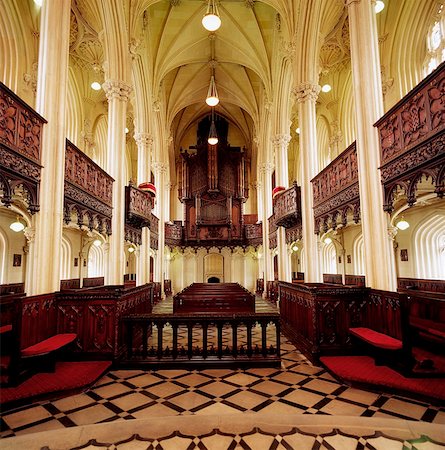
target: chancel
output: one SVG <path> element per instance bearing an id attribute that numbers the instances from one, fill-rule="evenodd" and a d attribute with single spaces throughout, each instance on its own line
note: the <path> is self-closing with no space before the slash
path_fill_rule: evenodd
<path id="1" fill-rule="evenodd" d="M 1 447 L 5 449 L 77 448 L 246 449 L 445 448 L 445 156 L 444 149 L 445 14 L 443 1 L 355 0 L 1 0 L 0 5 L 0 248 Z"/>

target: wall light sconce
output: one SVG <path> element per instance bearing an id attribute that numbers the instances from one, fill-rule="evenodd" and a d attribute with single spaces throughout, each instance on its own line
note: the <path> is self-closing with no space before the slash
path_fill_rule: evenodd
<path id="1" fill-rule="evenodd" d="M 206 13 L 202 20 L 202 24 L 206 30 L 211 31 L 216 31 L 221 25 L 221 19 L 220 19 L 217 7 L 215 0 L 209 0 Z"/>
<path id="2" fill-rule="evenodd" d="M 408 229 L 410 225 L 404 218 L 403 216 L 397 221 L 396 226 L 397 228 L 403 231 L 404 230 Z"/>
<path id="3" fill-rule="evenodd" d="M 97 239 L 93 241 L 93 245 L 97 247 L 100 247 L 102 245 L 102 241 L 99 239 Z"/>
<path id="4" fill-rule="evenodd" d="M 25 226 L 25 224 L 21 221 L 19 216 L 18 215 L 16 221 L 10 224 L 10 229 L 15 232 L 20 232 L 24 230 Z"/>
<path id="5" fill-rule="evenodd" d="M 375 11 L 376 13 L 380 13 L 385 7 L 385 5 L 383 1 L 381 0 L 377 0 L 375 4 Z"/>
<path id="6" fill-rule="evenodd" d="M 297 252 L 299 249 L 297 245 L 293 245 L 292 247 L 292 251 L 295 252 Z"/>
<path id="7" fill-rule="evenodd" d="M 327 246 L 328 245 L 332 243 L 332 239 L 330 237 L 326 237 L 324 240 L 324 242 Z"/>
<path id="8" fill-rule="evenodd" d="M 131 245 L 128 249 L 129 254 L 130 253 L 133 253 L 135 250 L 136 249 L 132 246 Z"/>

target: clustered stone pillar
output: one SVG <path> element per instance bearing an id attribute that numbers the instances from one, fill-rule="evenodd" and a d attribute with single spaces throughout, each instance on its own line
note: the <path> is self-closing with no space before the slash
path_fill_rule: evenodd
<path id="1" fill-rule="evenodd" d="M 275 151 L 275 173 L 277 186 L 289 187 L 288 162 L 288 146 L 291 139 L 291 136 L 287 134 L 277 134 L 272 139 L 273 146 Z M 285 231 L 285 227 L 279 227 L 277 231 L 278 261 L 278 276 L 279 280 L 284 281 L 291 282 L 291 272 L 290 255 L 287 249 Z"/>
<path id="2" fill-rule="evenodd" d="M 380 164 L 378 131 L 372 126 L 383 114 L 383 103 L 377 29 L 373 1 L 369 0 L 347 0 L 349 20 L 353 82 L 356 118 L 358 171 L 360 194 L 361 223 L 364 243 L 365 273 L 367 286 L 378 289 L 387 290 L 395 290 L 396 286 L 394 257 L 390 238 L 387 232 L 389 224 L 383 209 L 383 199 L 379 168 Z"/>
<path id="3" fill-rule="evenodd" d="M 263 186 L 261 203 L 264 205 L 263 212 L 263 238 L 264 278 L 264 282 L 274 279 L 273 260 L 269 246 L 269 228 L 268 219 L 272 214 L 272 174 L 275 166 L 271 163 L 263 163 L 259 165 L 259 171 Z"/>
<path id="4" fill-rule="evenodd" d="M 142 183 L 150 181 L 151 173 L 151 155 L 153 140 L 152 136 L 149 133 L 142 132 L 138 133 L 135 133 L 134 138 L 138 148 L 138 186 Z M 147 227 L 142 227 L 142 243 L 139 249 L 139 252 L 137 265 L 136 280 L 138 286 L 149 282 L 150 270 L 149 264 L 150 262 L 150 229 Z"/>
<path id="5" fill-rule="evenodd" d="M 110 239 L 108 266 L 106 273 L 106 284 L 113 285 L 118 285 L 123 284 L 123 276 L 125 272 L 124 244 L 125 236 L 125 186 L 128 180 L 125 179 L 125 147 L 126 143 L 125 130 L 127 105 L 132 88 L 123 81 L 113 80 L 108 80 L 102 85 L 108 100 L 108 155 L 107 159 L 108 163 L 107 172 L 114 178 L 113 187 L 113 201 L 112 232 Z"/>
<path id="6" fill-rule="evenodd" d="M 158 197 L 157 198 L 156 213 L 158 216 L 159 221 L 158 238 L 158 244 L 157 259 L 154 273 L 155 281 L 162 282 L 164 275 L 164 254 L 165 232 L 165 189 L 167 169 L 167 163 L 155 162 L 153 166 Z"/>
<path id="7" fill-rule="evenodd" d="M 35 219 L 35 241 L 33 250 L 30 254 L 30 265 L 27 280 L 26 292 L 31 295 L 53 292 L 60 289 L 60 263 L 61 259 L 64 192 L 65 154 L 65 116 L 67 99 L 68 62 L 71 0 L 46 0 L 43 4 L 41 11 L 40 39 L 36 109 L 48 122 L 43 128 L 41 148 L 41 161 L 42 165 L 40 189 L 40 210 Z"/>
<path id="8" fill-rule="evenodd" d="M 317 142 L 316 117 L 316 102 L 320 89 L 320 85 L 309 83 L 302 83 L 293 89 L 294 94 L 298 103 L 299 113 L 300 135 L 301 182 L 302 231 L 304 248 L 303 261 L 306 282 L 321 282 L 321 275 L 319 259 L 318 239 L 314 229 L 313 204 L 313 194 L 311 180 L 319 171 L 317 156 L 318 155 Z"/>

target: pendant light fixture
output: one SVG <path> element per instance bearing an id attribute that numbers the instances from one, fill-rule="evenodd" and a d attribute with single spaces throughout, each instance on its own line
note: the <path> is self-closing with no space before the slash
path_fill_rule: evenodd
<path id="1" fill-rule="evenodd" d="M 220 19 L 217 7 L 215 0 L 208 0 L 208 4 L 206 13 L 202 20 L 202 24 L 206 30 L 211 31 L 216 31 L 221 25 L 221 19 Z"/>
<path id="2" fill-rule="evenodd" d="M 21 221 L 19 216 L 18 215 L 16 221 L 10 224 L 10 229 L 15 232 L 20 232 L 24 230 L 25 226 L 25 224 Z"/>
<path id="3" fill-rule="evenodd" d="M 218 137 L 216 128 L 214 120 L 214 111 L 212 107 L 212 110 L 211 123 L 208 138 L 208 143 L 211 145 L 216 145 L 218 142 Z"/>
<path id="4" fill-rule="evenodd" d="M 212 74 L 208 91 L 206 101 L 207 105 L 211 106 L 212 107 L 216 106 L 219 102 L 219 98 L 217 92 L 216 86 L 214 78 L 214 75 Z"/>

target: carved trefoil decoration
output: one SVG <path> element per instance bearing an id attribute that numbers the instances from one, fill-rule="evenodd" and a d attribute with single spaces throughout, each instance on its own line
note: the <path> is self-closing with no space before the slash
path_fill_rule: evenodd
<path id="1" fill-rule="evenodd" d="M 46 120 L 42 117 L 3 84 L 0 81 L 0 200 L 7 207 L 11 205 L 15 194 L 23 194 L 29 213 L 33 214 L 39 210 L 39 192 L 41 168 L 40 162 L 41 158 L 41 138 L 43 126 Z"/>
<path id="2" fill-rule="evenodd" d="M 413 206 L 417 199 L 417 185 L 423 176 L 430 178 L 434 187 L 434 192 L 442 199 L 445 190 L 445 63 L 443 63 L 402 99 L 375 124 L 379 131 L 381 155 L 381 177 L 384 193 L 384 211 L 392 212 L 396 192 L 399 188 L 406 194 L 408 206 Z"/>

